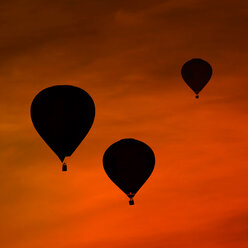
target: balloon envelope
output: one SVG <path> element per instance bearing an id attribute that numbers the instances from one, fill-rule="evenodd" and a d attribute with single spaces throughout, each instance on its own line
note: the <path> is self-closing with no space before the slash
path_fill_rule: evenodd
<path id="1" fill-rule="evenodd" d="M 201 59 L 192 59 L 184 64 L 181 70 L 181 73 L 184 80 L 191 89 L 198 95 L 201 90 L 203 89 L 210 79 L 212 75 L 212 69 L 209 63 Z"/>
<path id="2" fill-rule="evenodd" d="M 34 99 L 31 106 L 31 118 L 34 126 L 37 131 L 50 148 L 55 152 L 62 162 L 66 156 L 71 156 L 71 155 L 85 137 L 93 124 L 95 113 L 95 107 L 92 98 L 83 90 L 77 87 L 66 85 L 57 85 L 45 89 L 38 93 Z"/>
<path id="3" fill-rule="evenodd" d="M 131 198 L 135 195 L 151 174 L 154 168 L 155 161 L 155 157 L 153 152 L 151 148 L 143 142 L 133 139 L 123 139 L 111 145 L 106 151 L 103 158 L 103 164 L 105 171 L 111 180 L 126 194 Z"/>

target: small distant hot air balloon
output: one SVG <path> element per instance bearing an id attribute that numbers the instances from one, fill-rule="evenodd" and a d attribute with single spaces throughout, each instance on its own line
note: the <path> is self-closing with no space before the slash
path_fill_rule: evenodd
<path id="1" fill-rule="evenodd" d="M 123 139 L 111 145 L 106 151 L 103 157 L 103 163 L 104 169 L 107 174 L 112 181 L 130 198 L 129 204 L 134 206 L 134 202 L 133 198 L 138 191 L 147 180 L 150 176 L 154 168 L 155 162 L 155 158 L 154 154 L 152 150 L 149 146 L 142 142 L 134 139 Z"/>
<path id="2" fill-rule="evenodd" d="M 198 58 L 194 58 L 185 63 L 182 68 L 181 71 L 182 76 L 187 85 L 195 92 L 196 96 L 196 98 L 199 98 L 199 92 L 203 89 L 210 79 L 212 75 L 212 69 L 209 63 L 203 60 Z"/>
<path id="3" fill-rule="evenodd" d="M 68 85 L 57 85 L 45 89 L 38 93 L 34 99 L 31 106 L 31 117 L 34 127 L 42 138 L 47 144 L 56 154 L 63 164 L 62 171 L 67 171 L 67 165 L 63 162 L 66 156 L 71 156 L 89 131 L 93 123 L 95 115 L 95 106 L 93 101 L 89 94 L 80 88 Z"/>

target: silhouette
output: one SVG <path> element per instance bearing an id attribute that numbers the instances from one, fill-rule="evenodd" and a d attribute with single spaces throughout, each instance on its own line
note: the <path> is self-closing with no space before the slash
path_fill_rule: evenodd
<path id="1" fill-rule="evenodd" d="M 103 163 L 104 169 L 107 174 L 112 181 L 130 198 L 129 204 L 134 206 L 134 202 L 133 198 L 138 191 L 150 176 L 154 168 L 155 162 L 155 158 L 154 154 L 152 150 L 149 146 L 142 142 L 134 139 L 123 139 L 111 145 L 106 151 L 103 157 Z"/>
<path id="2" fill-rule="evenodd" d="M 195 92 L 197 100 L 199 97 L 199 92 L 203 89 L 210 79 L 212 75 L 212 69 L 209 63 L 201 59 L 196 58 L 190 60 L 184 64 L 181 70 L 181 73 L 184 80 L 189 87 Z"/>
<path id="3" fill-rule="evenodd" d="M 56 154 L 63 164 L 62 167 L 62 171 L 66 171 L 68 166 L 63 162 L 66 156 L 71 156 L 78 146 L 88 133 L 93 123 L 95 115 L 95 106 L 91 97 L 83 90 L 77 87 L 66 85 L 57 85 L 45 89 L 38 93 L 34 99 L 31 106 L 31 117 L 34 127 L 42 138 L 47 144 Z"/>

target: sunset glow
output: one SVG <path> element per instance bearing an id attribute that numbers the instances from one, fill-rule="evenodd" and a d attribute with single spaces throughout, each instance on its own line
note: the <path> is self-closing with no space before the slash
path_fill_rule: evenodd
<path id="1" fill-rule="evenodd" d="M 0 248 L 7 248 L 150 248 L 248 248 L 248 161 L 247 156 L 248 124 L 248 79 L 247 46 L 248 2 L 243 0 L 212 1 L 202 0 L 155 0 L 151 1 L 77 0 L 46 1 L 14 0 L 0 3 L 1 23 L 1 61 L 0 74 L 1 86 L 0 109 L 1 113 L 0 128 L 0 187 L 0 224 Z M 41 138 L 34 128 L 30 116 L 30 106 L 35 95 L 43 89 L 57 84 L 78 86 L 88 92 L 95 102 L 96 112 L 94 123 L 87 136 L 68 160 L 68 169 L 66 173 L 61 172 L 61 162 Z M 154 150 L 156 161 L 153 173 L 135 197 L 135 206 L 129 206 L 127 196 L 107 177 L 102 164 L 103 154 L 110 145 L 123 138 L 134 138 L 147 144 Z M 196 100 L 193 92 L 184 82 L 180 73 L 182 65 L 191 58 L 201 58 L 209 62 L 213 69 L 212 78 L 200 94 L 200 98 Z"/>

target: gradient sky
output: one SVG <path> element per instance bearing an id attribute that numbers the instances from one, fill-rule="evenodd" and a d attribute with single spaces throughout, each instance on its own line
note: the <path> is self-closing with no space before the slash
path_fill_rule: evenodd
<path id="1" fill-rule="evenodd" d="M 248 124 L 248 77 L 247 48 L 248 4 L 246 0 L 167 0 L 124 0 L 13 0 L 0 2 L 0 112 L 0 246 L 4 248 L 125 248 L 248 248 L 248 160 L 247 156 Z M 83 88 L 92 96 L 96 105 L 96 117 L 92 129 L 70 159 L 68 173 L 62 173 L 60 161 L 39 136 L 33 126 L 30 117 L 30 106 L 34 97 L 41 89 L 58 84 L 70 84 Z M 107 147 L 118 140 L 130 137 L 146 142 L 154 151 L 156 158 L 155 171 L 135 197 L 135 206 L 129 206 L 127 197 L 109 179 L 103 170 L 102 157 Z M 200 94 L 200 99 L 196 100 L 193 93 L 182 80 L 180 70 L 184 62 L 195 57 L 208 61 L 213 66 L 213 77 Z"/>

